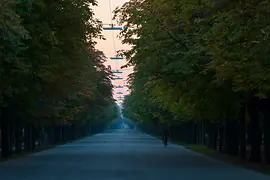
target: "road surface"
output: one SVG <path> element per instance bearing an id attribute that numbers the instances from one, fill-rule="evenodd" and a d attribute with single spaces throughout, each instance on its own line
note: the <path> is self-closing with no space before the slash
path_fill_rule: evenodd
<path id="1" fill-rule="evenodd" d="M 180 146 L 168 144 L 170 145 L 166 148 L 163 147 L 160 141 L 148 135 L 143 134 L 134 130 L 113 130 L 113 131 L 100 134 L 69 144 L 61 146 L 24 157 L 0 163 L 0 180 L 237 180 L 241 179 L 246 180 L 270 180 L 270 176 L 268 176 L 218 161 L 209 158 L 187 150 Z"/>

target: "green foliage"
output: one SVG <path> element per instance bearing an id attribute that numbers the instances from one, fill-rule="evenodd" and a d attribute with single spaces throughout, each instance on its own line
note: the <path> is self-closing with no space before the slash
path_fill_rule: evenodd
<path id="1" fill-rule="evenodd" d="M 268 59 L 270 53 L 269 44 L 269 21 L 266 20 L 270 10 L 268 1 L 246 1 L 221 0 L 215 1 L 199 0 L 173 0 L 169 1 L 161 0 L 131 0 L 115 10 L 115 18 L 119 23 L 125 25 L 121 35 L 123 42 L 132 46 L 131 50 L 119 52 L 129 59 L 127 66 L 131 65 L 135 66 L 135 71 L 130 77 L 131 94 L 125 100 L 125 114 L 134 119 L 139 119 L 143 121 L 149 121 L 173 123 L 173 121 L 186 120 L 198 121 L 204 119 L 211 121 L 219 121 L 225 112 L 228 118 L 234 118 L 238 116 L 240 104 L 252 97 L 269 98 L 270 69 Z"/>
<path id="2" fill-rule="evenodd" d="M 17 109 L 17 116 L 25 121 L 37 124 L 63 124 L 70 123 L 75 124 L 90 123 L 98 121 L 103 121 L 115 116 L 110 110 L 115 105 L 112 95 L 112 85 L 110 80 L 112 73 L 103 65 L 105 58 L 103 53 L 95 49 L 95 43 L 94 38 L 102 38 L 101 31 L 102 26 L 101 22 L 93 17 L 93 13 L 92 6 L 96 5 L 95 1 L 91 0 L 80 0 L 76 1 L 70 0 L 55 1 L 35 0 L 21 0 L 16 2 L 11 0 L 5 0 L 0 2 L 0 94 L 0 107 L 6 106 L 12 109 Z M 109 113 L 107 116 L 103 113 Z"/>
<path id="3" fill-rule="evenodd" d="M 29 63 L 25 62 L 23 58 L 19 57 L 20 53 L 28 47 L 23 43 L 23 39 L 29 39 L 29 34 L 23 26 L 21 18 L 18 16 L 14 10 L 16 3 L 12 0 L 5 0 L 0 2 L 0 83 L 0 105 L 5 105 L 3 100 L 4 94 L 11 96 L 25 89 L 24 85 L 20 82 L 19 77 L 23 78 L 28 73 L 28 69 Z"/>

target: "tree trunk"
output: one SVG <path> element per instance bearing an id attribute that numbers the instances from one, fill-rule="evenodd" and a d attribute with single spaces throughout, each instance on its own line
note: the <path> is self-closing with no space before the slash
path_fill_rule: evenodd
<path id="1" fill-rule="evenodd" d="M 89 124 L 89 134 L 92 134 L 92 126 L 93 125 Z"/>
<path id="2" fill-rule="evenodd" d="M 246 110 L 245 105 L 242 105 L 242 106 L 240 110 L 239 128 L 239 156 L 245 158 L 246 156 L 246 122 L 245 118 Z"/>
<path id="3" fill-rule="evenodd" d="M 220 152 L 222 152 L 223 146 L 223 134 L 224 134 L 223 130 L 223 126 L 221 125 L 219 125 L 218 130 L 217 146 L 217 150 Z"/>
<path id="4" fill-rule="evenodd" d="M 55 136 L 54 127 L 50 126 L 46 128 L 47 130 L 46 129 L 48 136 L 48 141 L 50 145 L 55 144 Z"/>
<path id="5" fill-rule="evenodd" d="M 62 133 L 63 142 L 66 142 L 68 139 L 67 134 L 68 134 L 67 130 L 68 132 L 68 126 L 67 125 L 63 125 L 62 130 L 63 128 Z"/>
<path id="6" fill-rule="evenodd" d="M 213 143 L 212 149 L 216 150 L 217 149 L 217 145 L 218 131 L 218 126 L 215 124 L 213 124 L 213 130 L 212 143 L 213 141 L 212 145 Z"/>
<path id="7" fill-rule="evenodd" d="M 55 140 L 56 143 L 61 143 L 62 139 L 62 131 L 61 126 L 58 126 L 54 128 Z"/>
<path id="8" fill-rule="evenodd" d="M 11 139 L 10 128 L 10 124 L 7 122 L 1 122 L 1 135 L 2 141 L 1 139 L 2 144 L 1 145 L 2 153 L 2 157 L 10 157 L 12 155 L 11 148 Z"/>
<path id="9" fill-rule="evenodd" d="M 192 127 L 192 133 L 193 139 L 192 144 L 196 144 L 197 142 L 197 128 L 196 123 L 193 122 Z"/>
<path id="10" fill-rule="evenodd" d="M 197 125 L 198 129 L 197 127 L 198 131 L 197 129 L 198 134 L 197 132 L 198 136 L 198 139 L 197 140 L 198 144 L 202 144 L 202 127 L 201 122 L 198 122 Z"/>
<path id="11" fill-rule="evenodd" d="M 35 150 L 36 148 L 36 142 L 38 134 L 38 131 L 36 126 L 32 125 L 30 126 L 31 130 L 32 134 L 31 132 L 32 139 L 31 143 L 32 141 L 32 145 L 31 150 Z"/>
<path id="12" fill-rule="evenodd" d="M 27 126 L 24 126 L 24 130 L 23 128 L 24 132 L 23 134 L 24 136 L 23 135 L 24 141 L 24 145 L 23 149 L 24 151 L 28 151 L 27 142 L 27 132 L 28 134 L 27 130 Z"/>
<path id="13" fill-rule="evenodd" d="M 70 129 L 71 131 L 71 140 L 74 140 L 76 137 L 75 126 L 76 125 L 72 124 Z"/>
<path id="14" fill-rule="evenodd" d="M 2 153 L 1 151 L 2 157 L 10 157 L 12 155 L 11 148 L 11 139 L 10 124 L 8 116 L 7 108 L 3 108 L 5 109 L 2 109 L 1 127 L 1 147 Z"/>
<path id="15" fill-rule="evenodd" d="M 62 133 L 63 135 L 63 129 L 61 124 L 59 127 L 59 143 L 62 143 L 63 142 L 63 138 Z"/>
<path id="16" fill-rule="evenodd" d="M 264 134 L 264 163 L 269 164 L 270 164 L 270 100 L 268 99 L 263 99 L 259 101 L 258 106 L 264 117 L 264 124 L 263 128 Z"/>
<path id="17" fill-rule="evenodd" d="M 211 123 L 208 123 L 207 127 L 208 126 L 207 130 L 208 128 L 207 133 L 208 135 L 207 142 L 208 140 L 207 147 L 212 149 L 216 149 L 217 145 L 216 143 L 217 141 L 217 136 L 215 124 Z"/>
<path id="18" fill-rule="evenodd" d="M 270 164 L 270 115 L 269 112 L 266 116 L 265 114 L 264 125 L 264 152 L 265 162 L 266 164 Z"/>
<path id="19" fill-rule="evenodd" d="M 17 153 L 21 153 L 22 151 L 22 130 L 21 126 L 17 126 L 15 130 L 15 152 Z"/>
<path id="20" fill-rule="evenodd" d="M 237 127 L 235 122 L 227 120 L 225 123 L 224 134 L 224 147 L 223 152 L 232 155 L 237 155 L 238 153 L 238 141 L 237 136 L 238 138 L 237 131 Z"/>
<path id="21" fill-rule="evenodd" d="M 255 162 L 260 161 L 261 157 L 261 152 L 260 148 L 261 142 L 261 134 L 259 125 L 259 121 L 258 112 L 255 103 L 255 99 L 252 99 L 248 104 L 247 106 L 250 118 L 250 121 L 248 125 L 248 142 L 249 142 L 251 147 L 249 160 Z"/>
<path id="22" fill-rule="evenodd" d="M 26 131 L 26 149 L 27 151 L 31 151 L 33 148 L 33 130 L 31 126 L 32 125 L 27 125 L 26 129 L 25 127 Z"/>
<path id="23" fill-rule="evenodd" d="M 72 126 L 70 125 L 69 124 L 66 128 L 67 132 L 66 130 L 67 140 L 67 141 L 71 140 L 73 136 L 72 133 Z"/>
<path id="24" fill-rule="evenodd" d="M 11 154 L 11 156 L 14 151 L 12 151 L 16 149 L 14 149 L 15 145 L 14 139 L 15 141 L 14 127 L 13 128 L 12 124 L 10 124 L 10 146 L 9 146 Z"/>
<path id="25" fill-rule="evenodd" d="M 38 141 L 38 146 L 42 146 L 44 142 L 43 130 L 44 129 L 40 126 L 37 127 Z"/>
<path id="26" fill-rule="evenodd" d="M 205 137 L 206 133 L 205 129 L 206 129 L 204 120 L 202 120 L 202 135 L 201 133 L 202 139 L 202 145 L 206 145 Z"/>

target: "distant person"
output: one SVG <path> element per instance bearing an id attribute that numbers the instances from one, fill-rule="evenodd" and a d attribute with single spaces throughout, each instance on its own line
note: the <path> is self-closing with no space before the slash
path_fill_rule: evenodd
<path id="1" fill-rule="evenodd" d="M 165 127 L 162 131 L 162 140 L 164 144 L 164 147 L 166 147 L 168 142 L 169 132 L 170 131 L 166 128 Z"/>

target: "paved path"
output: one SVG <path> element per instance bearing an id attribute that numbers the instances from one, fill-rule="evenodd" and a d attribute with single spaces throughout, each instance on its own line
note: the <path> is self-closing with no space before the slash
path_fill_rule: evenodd
<path id="1" fill-rule="evenodd" d="M 64 145 L 22 158 L 0 163 L 0 180 L 241 180 L 270 180 L 270 176 L 267 176 L 217 161 L 187 150 L 182 147 L 174 145 L 170 145 L 166 148 L 163 147 L 160 141 L 149 136 L 132 130 L 114 130 L 114 131 L 96 135 L 71 144 Z"/>

